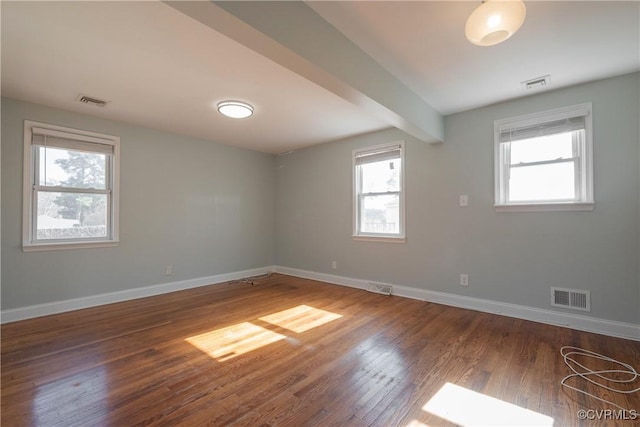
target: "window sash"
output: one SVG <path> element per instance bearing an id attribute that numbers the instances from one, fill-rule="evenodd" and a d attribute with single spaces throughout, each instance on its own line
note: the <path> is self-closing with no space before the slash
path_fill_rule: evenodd
<path id="1" fill-rule="evenodd" d="M 358 235 L 367 236 L 398 236 L 402 234 L 402 219 L 399 215 L 398 222 L 398 232 L 372 232 L 364 231 L 365 226 L 364 221 L 364 211 L 363 207 L 365 199 L 368 197 L 375 197 L 396 196 L 401 197 L 401 191 L 392 191 L 394 192 L 374 193 L 361 193 L 358 198 L 358 204 L 359 208 L 358 213 Z"/>
<path id="2" fill-rule="evenodd" d="M 503 198 L 508 204 L 541 203 L 549 202 L 553 203 L 566 202 L 576 202 L 582 200 L 582 165 L 583 161 L 582 148 L 584 144 L 584 132 L 578 132 L 585 129 L 578 129 L 572 132 L 572 157 L 532 162 L 520 162 L 516 164 L 511 164 L 510 157 L 510 142 L 501 143 L 501 149 L 500 153 L 504 179 L 501 183 L 504 188 L 501 189 Z M 510 187 L 511 169 L 526 167 L 538 166 L 563 163 L 569 163 L 574 162 L 574 191 L 575 197 L 570 199 L 528 200 L 522 200 L 512 201 L 510 193 Z M 522 138 L 529 139 L 532 137 Z"/>
<path id="3" fill-rule="evenodd" d="M 402 185 L 400 185 L 400 190 L 396 191 L 376 192 L 362 192 L 363 182 L 363 170 L 361 165 L 357 165 L 357 172 L 358 176 L 357 181 L 357 212 L 356 217 L 357 227 L 356 234 L 359 235 L 393 236 L 398 236 L 402 234 L 402 221 L 401 217 L 397 233 L 383 232 L 374 233 L 363 231 L 364 227 L 363 220 L 364 206 L 364 201 L 366 197 L 391 196 L 396 195 L 401 198 L 402 189 Z M 385 160 L 394 160 L 399 158 L 395 157 L 390 159 L 382 159 Z"/>
<path id="4" fill-rule="evenodd" d="M 47 243 L 51 244 L 58 243 L 97 241 L 109 241 L 114 240 L 112 208 L 113 210 L 112 189 L 112 168 L 113 154 L 106 155 L 105 184 L 107 188 L 103 189 L 76 187 L 39 185 L 40 179 L 40 163 L 42 160 L 38 148 L 42 145 L 36 144 L 32 144 L 33 171 L 32 193 L 31 204 L 32 208 L 31 217 L 31 242 L 36 244 L 41 243 Z M 89 237 L 85 238 L 77 237 L 66 239 L 38 239 L 38 194 L 41 192 L 56 192 L 74 194 L 105 194 L 107 197 L 106 233 L 106 237 Z M 97 151 L 77 150 L 75 151 L 95 152 Z M 66 147 L 58 147 L 74 150 L 74 148 Z"/>
<path id="5" fill-rule="evenodd" d="M 521 167 L 539 166 L 557 163 L 570 162 L 575 162 L 580 159 L 574 156 L 566 158 L 562 157 L 557 159 L 540 161 L 528 162 L 520 162 L 516 164 L 510 164 L 509 166 L 511 169 Z"/>
<path id="6" fill-rule="evenodd" d="M 575 202 L 580 200 L 580 195 L 579 191 L 580 187 L 580 174 L 578 170 L 579 168 L 579 159 L 575 158 L 574 159 L 554 161 L 539 162 L 535 164 L 519 164 L 515 167 L 509 169 L 515 169 L 523 167 L 530 167 L 543 166 L 555 164 L 572 163 L 574 164 L 574 197 L 572 198 L 544 199 L 543 200 L 531 198 L 532 199 L 520 199 L 516 200 L 512 199 L 510 190 L 511 186 L 510 178 L 512 174 L 509 174 L 509 180 L 508 187 L 509 185 L 508 198 L 508 203 L 513 204 L 541 203 L 550 202 L 554 203 L 567 202 Z"/>
<path id="7" fill-rule="evenodd" d="M 404 236 L 404 203 L 403 198 L 404 168 L 402 151 L 404 147 L 402 143 L 374 147 L 368 150 L 364 150 L 354 151 L 355 185 L 354 228 L 354 236 L 375 237 L 387 237 L 396 238 Z M 398 232 L 393 233 L 385 232 L 368 232 L 364 231 L 363 215 L 364 203 L 365 198 L 369 197 L 386 196 L 393 196 L 395 195 L 399 197 L 400 205 Z M 392 160 L 400 160 L 401 164 L 401 177 L 399 185 L 399 190 L 394 191 L 374 192 L 364 192 L 363 166 L 373 163 Z"/>
<path id="8" fill-rule="evenodd" d="M 376 192 L 362 192 L 358 194 L 362 197 L 370 197 L 381 196 L 394 195 L 398 195 L 402 192 L 399 190 L 397 191 Z"/>
<path id="9" fill-rule="evenodd" d="M 78 187 L 56 186 L 52 186 L 40 185 L 40 165 L 42 160 L 38 148 L 44 145 L 40 145 L 32 144 L 33 174 L 33 180 L 32 185 L 35 190 L 36 186 L 39 190 L 48 189 L 58 189 L 54 191 L 72 191 L 76 189 L 80 192 L 89 192 L 84 190 L 111 192 L 113 186 L 112 173 L 113 153 L 101 153 L 100 151 L 78 150 L 71 148 L 55 146 L 58 148 L 64 148 L 69 150 L 87 152 L 91 153 L 106 154 L 105 175 L 105 189 L 97 189 L 93 187 Z"/>
<path id="10" fill-rule="evenodd" d="M 60 243 L 96 241 L 109 241 L 113 239 L 112 214 L 112 194 L 111 165 L 113 154 L 105 151 L 103 144 L 87 143 L 77 141 L 72 144 L 66 144 L 63 139 L 59 138 L 54 139 L 55 144 L 49 144 L 51 141 L 50 137 L 44 136 L 42 144 L 32 142 L 34 180 L 32 194 L 32 222 L 31 239 L 33 243 L 47 243 L 49 244 Z M 106 227 L 106 237 L 77 237 L 65 239 L 42 239 L 38 238 L 38 196 L 40 192 L 55 192 L 73 194 L 105 194 L 107 197 L 107 211 L 105 227 Z M 39 185 L 40 179 L 40 165 L 42 161 L 39 148 L 43 146 L 61 148 L 76 151 L 92 153 L 106 154 L 105 177 L 105 189 L 99 189 L 91 187 L 48 186 L 44 185 Z"/>
<path id="11" fill-rule="evenodd" d="M 113 232 L 113 218 L 111 214 L 113 207 L 112 195 L 111 192 L 105 193 L 96 192 L 95 194 L 106 194 L 106 222 L 105 224 L 106 232 L 104 237 L 77 237 L 65 239 L 39 239 L 38 236 L 38 190 L 34 189 L 32 201 L 32 222 L 31 224 L 32 242 L 38 244 L 47 243 L 45 244 L 67 243 L 78 242 L 111 241 L 114 239 Z M 89 192 L 55 190 L 51 192 L 70 193 L 87 193 Z M 49 191 L 47 190 L 39 190 L 42 191 Z"/>
<path id="12" fill-rule="evenodd" d="M 34 191 L 41 192 L 53 192 L 76 193 L 101 194 L 111 194 L 111 189 L 101 189 L 89 188 L 75 187 L 53 186 L 48 186 L 34 185 L 33 187 Z"/>

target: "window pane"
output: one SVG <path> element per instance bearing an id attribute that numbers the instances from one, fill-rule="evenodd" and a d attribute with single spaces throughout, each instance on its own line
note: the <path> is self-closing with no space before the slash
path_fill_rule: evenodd
<path id="1" fill-rule="evenodd" d="M 399 195 L 380 195 L 378 196 L 365 196 L 362 200 L 360 224 L 360 232 L 367 233 L 389 233 L 400 234 L 400 220 Z"/>
<path id="2" fill-rule="evenodd" d="M 51 147 L 38 147 L 40 162 L 39 174 L 40 176 L 39 185 L 55 186 L 59 185 L 76 188 L 85 188 L 106 189 L 107 154 L 98 153 L 90 153 L 59 148 Z"/>
<path id="3" fill-rule="evenodd" d="M 550 200 L 548 201 L 573 200 L 576 198 L 575 189 L 575 178 L 574 171 L 575 163 L 571 161 L 543 165 L 519 167 L 510 169 L 509 193 L 509 201 L 514 202 L 533 201 Z"/>
<path id="4" fill-rule="evenodd" d="M 362 170 L 362 193 L 368 193 L 377 192 L 400 191 L 400 177 L 401 159 L 395 159 L 366 164 L 359 166 Z"/>
<path id="5" fill-rule="evenodd" d="M 573 157 L 572 138 L 573 131 L 552 135 L 515 141 L 511 142 L 511 164 L 513 164 L 552 160 L 563 158 L 567 159 Z M 574 131 L 583 133 L 585 131 Z"/>
<path id="6" fill-rule="evenodd" d="M 48 192 L 40 191 L 37 196 L 37 239 L 41 240 L 52 239 L 101 238 L 107 237 L 107 194 Z"/>

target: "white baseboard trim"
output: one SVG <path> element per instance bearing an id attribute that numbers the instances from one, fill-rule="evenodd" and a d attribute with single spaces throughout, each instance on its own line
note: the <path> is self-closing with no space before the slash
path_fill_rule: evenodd
<path id="1" fill-rule="evenodd" d="M 1 311 L 0 323 L 6 323 L 54 314 L 112 303 L 147 297 L 203 286 L 221 283 L 264 274 L 275 270 L 272 266 L 258 268 L 197 278 L 142 287 L 67 300 L 41 304 Z"/>
<path id="2" fill-rule="evenodd" d="M 433 291 L 411 287 L 393 285 L 393 295 L 436 303 L 483 312 L 497 314 L 515 318 L 564 327 L 611 336 L 640 341 L 640 325 L 626 323 L 543 309 L 470 297 Z M 361 289 L 367 289 L 370 281 L 280 266 L 275 266 L 274 271 L 278 273 Z"/>
<path id="3" fill-rule="evenodd" d="M 79 298 L 5 310 L 0 312 L 0 323 L 6 323 L 86 308 L 168 293 L 192 288 L 231 281 L 273 272 L 361 289 L 366 289 L 371 281 L 280 266 L 269 266 L 258 268 L 149 286 Z M 511 317 L 601 334 L 640 341 L 640 325 L 626 323 L 506 303 L 397 285 L 393 285 L 393 295 Z"/>

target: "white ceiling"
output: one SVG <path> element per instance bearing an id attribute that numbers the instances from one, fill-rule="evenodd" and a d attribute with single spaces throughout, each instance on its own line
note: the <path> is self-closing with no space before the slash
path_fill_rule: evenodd
<path id="1" fill-rule="evenodd" d="M 271 153 L 279 153 L 320 142 L 388 127 L 388 125 L 362 112 L 358 108 L 282 67 L 160 2 L 6 2 L 2 1 L 2 95 L 6 96 L 167 131 Z M 255 107 L 255 115 L 250 119 L 237 121 L 220 116 L 214 107 L 218 102 L 227 99 L 246 100 Z M 81 94 L 107 100 L 111 103 L 103 109 L 74 101 Z"/>
<path id="2" fill-rule="evenodd" d="M 13 2 L 1 1 L 2 95 L 73 111 L 270 153 L 278 153 L 387 127 L 391 124 L 271 59 L 257 48 L 257 52 L 161 2 Z M 574 2 L 527 2 L 527 17 L 521 30 L 505 43 L 485 49 L 472 45 L 464 39 L 464 22 L 479 2 L 313 2 L 308 5 L 442 115 L 526 95 L 520 88 L 521 81 L 550 73 L 551 89 L 640 70 L 640 2 Z M 220 116 L 213 107 L 223 99 L 241 99 L 253 104 L 257 113 L 250 119 L 235 121 Z M 102 109 L 74 101 L 81 94 L 108 100 L 110 105 Z"/>
<path id="3" fill-rule="evenodd" d="M 526 1 L 526 20 L 518 32 L 504 43 L 489 47 L 478 47 L 468 42 L 464 35 L 464 26 L 467 18 L 480 2 L 457 1 L 361 2 L 309 2 L 312 8 L 444 115 L 527 95 L 521 88 L 520 82 L 551 74 L 551 89 L 632 72 L 640 69 L 640 1 Z"/>

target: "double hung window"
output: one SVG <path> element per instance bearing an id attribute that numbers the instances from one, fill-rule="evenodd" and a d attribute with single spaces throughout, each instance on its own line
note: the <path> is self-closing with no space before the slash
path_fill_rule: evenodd
<path id="1" fill-rule="evenodd" d="M 23 251 L 115 245 L 118 241 L 118 180 L 119 138 L 110 136 L 29 121 L 25 121 L 25 147 Z"/>
<path id="2" fill-rule="evenodd" d="M 583 104 L 575 106 L 509 119 L 499 120 L 494 123 L 495 134 L 495 205 L 500 210 L 591 210 L 593 206 L 591 104 Z"/>
<path id="3" fill-rule="evenodd" d="M 404 142 L 398 142 L 353 151 L 354 177 L 354 237 L 373 240 L 403 241 L 405 237 L 404 220 Z"/>

